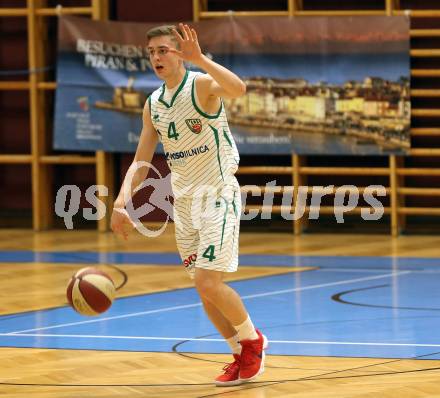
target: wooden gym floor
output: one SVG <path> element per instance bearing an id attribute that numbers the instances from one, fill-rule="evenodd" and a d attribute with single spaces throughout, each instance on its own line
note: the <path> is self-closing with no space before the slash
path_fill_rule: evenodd
<path id="1" fill-rule="evenodd" d="M 13 398 L 32 397 L 223 397 L 439 397 L 440 346 L 439 279 L 440 236 L 405 236 L 394 239 L 388 236 L 334 235 L 305 235 L 298 238 L 288 234 L 242 233 L 240 239 L 241 266 L 238 273 L 228 276 L 228 281 L 240 292 L 255 322 L 270 339 L 265 373 L 255 382 L 233 388 L 216 388 L 211 381 L 230 359 L 227 348 L 204 315 L 196 294 L 177 257 L 172 226 L 162 236 L 150 240 L 134 232 L 127 243 L 110 234 L 101 234 L 94 231 L 63 231 L 35 233 L 25 230 L 0 230 L 0 352 L 1 358 L 0 395 Z M 97 318 L 83 318 L 66 306 L 65 287 L 70 275 L 78 269 L 95 263 L 111 275 L 119 288 L 118 298 L 108 312 Z"/>

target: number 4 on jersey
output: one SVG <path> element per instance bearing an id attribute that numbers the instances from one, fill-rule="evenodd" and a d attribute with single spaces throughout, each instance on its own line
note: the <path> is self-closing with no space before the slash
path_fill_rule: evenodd
<path id="1" fill-rule="evenodd" d="M 179 135 L 176 130 L 175 124 L 176 123 L 172 122 L 169 124 L 168 131 L 168 137 L 169 139 L 173 139 L 177 140 Z"/>
<path id="2" fill-rule="evenodd" d="M 214 254 L 215 247 L 214 245 L 209 245 L 203 254 L 202 257 L 206 258 L 211 262 L 216 258 Z"/>

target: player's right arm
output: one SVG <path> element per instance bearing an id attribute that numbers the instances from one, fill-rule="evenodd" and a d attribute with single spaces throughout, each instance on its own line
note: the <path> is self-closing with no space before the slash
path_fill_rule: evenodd
<path id="1" fill-rule="evenodd" d="M 158 135 L 152 124 L 150 114 L 149 102 L 147 100 L 143 111 L 143 126 L 135 155 L 133 160 L 125 176 L 119 193 L 114 203 L 111 221 L 111 228 L 116 234 L 120 234 L 126 240 L 128 236 L 128 231 L 135 226 L 125 209 L 126 203 L 132 199 L 134 189 L 146 179 L 149 169 L 145 165 L 140 166 L 138 162 L 146 162 L 151 163 L 154 152 L 158 142 Z"/>

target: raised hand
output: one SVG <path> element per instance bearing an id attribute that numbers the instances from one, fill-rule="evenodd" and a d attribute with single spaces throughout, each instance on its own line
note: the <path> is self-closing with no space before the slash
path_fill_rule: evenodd
<path id="1" fill-rule="evenodd" d="M 202 57 L 202 53 L 199 45 L 197 36 L 196 31 L 185 24 L 180 23 L 179 25 L 182 35 L 180 34 L 174 28 L 173 33 L 179 45 L 179 49 L 169 48 L 169 51 L 177 55 L 185 61 L 190 62 L 196 64 Z"/>

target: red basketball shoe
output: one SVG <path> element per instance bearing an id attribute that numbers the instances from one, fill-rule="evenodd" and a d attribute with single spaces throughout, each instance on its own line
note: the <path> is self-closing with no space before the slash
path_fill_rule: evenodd
<path id="1" fill-rule="evenodd" d="M 224 373 L 218 376 L 215 380 L 215 384 L 218 386 L 233 386 L 241 384 L 242 382 L 239 377 L 241 357 L 237 354 L 233 354 L 235 361 L 227 365 L 223 369 Z"/>
<path id="2" fill-rule="evenodd" d="M 241 382 L 246 382 L 252 380 L 264 372 L 265 350 L 268 345 L 268 340 L 257 328 L 256 331 L 258 338 L 254 340 L 244 340 L 239 342 L 242 346 L 240 369 L 239 374 L 239 378 Z"/>

